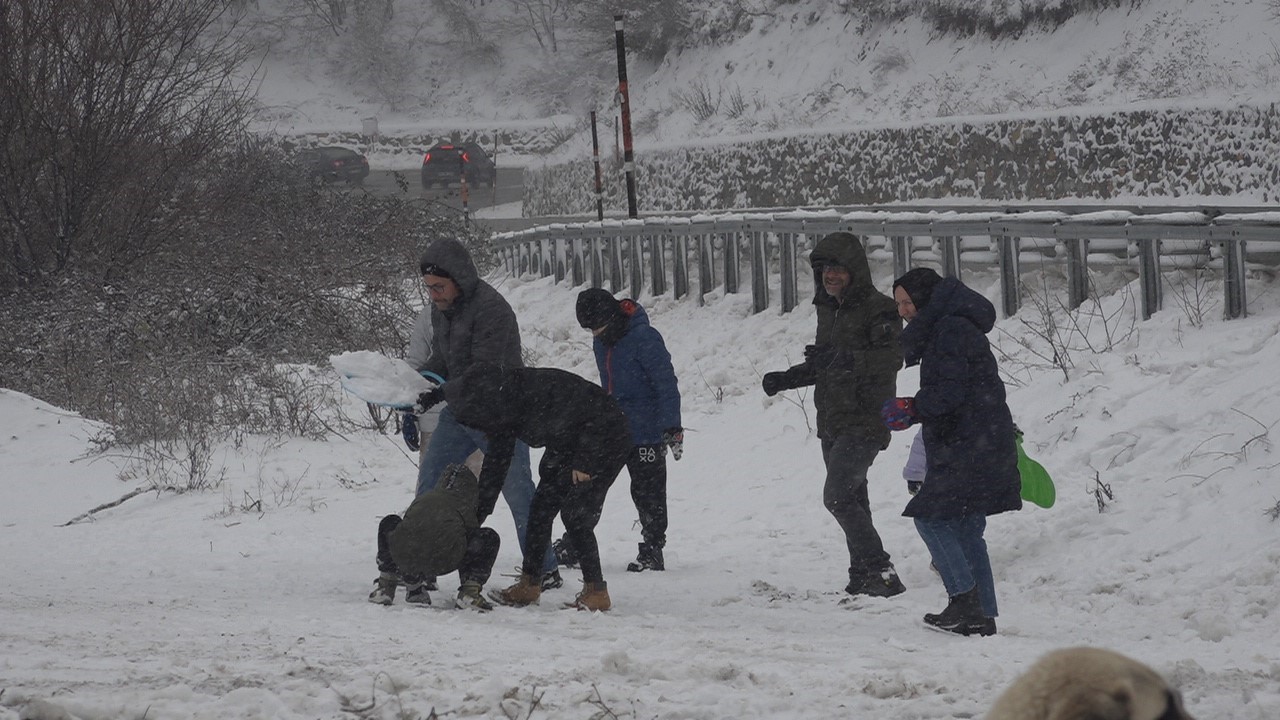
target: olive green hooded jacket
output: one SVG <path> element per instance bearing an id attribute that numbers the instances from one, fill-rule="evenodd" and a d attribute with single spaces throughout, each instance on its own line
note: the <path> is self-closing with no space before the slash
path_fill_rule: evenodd
<path id="1" fill-rule="evenodd" d="M 445 575 L 459 569 L 466 552 L 468 536 L 480 527 L 477 515 L 479 489 L 477 477 L 465 465 L 449 465 L 435 488 L 418 496 L 404 513 L 402 521 L 388 535 L 388 546 L 393 561 L 404 575 L 421 577 Z"/>
<path id="2" fill-rule="evenodd" d="M 898 340 L 903 325 L 893 300 L 875 288 L 864 248 L 856 235 L 838 231 L 821 238 L 810 257 L 814 275 L 817 324 L 815 347 L 829 346 L 830 351 L 818 360 L 808 360 L 785 371 L 788 387 L 814 386 L 818 436 L 828 440 L 855 432 L 887 448 L 890 436 L 881 419 L 880 411 L 884 402 L 896 395 L 896 376 L 903 363 Z M 822 285 L 822 268 L 824 264 L 839 265 L 850 271 L 851 283 L 840 298 L 831 297 Z"/>

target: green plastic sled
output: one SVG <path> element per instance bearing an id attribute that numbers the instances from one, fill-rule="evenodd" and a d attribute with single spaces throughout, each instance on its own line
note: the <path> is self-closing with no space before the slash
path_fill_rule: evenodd
<path id="1" fill-rule="evenodd" d="M 1056 490 L 1050 475 L 1042 465 L 1029 457 L 1023 449 L 1022 440 L 1022 434 L 1015 435 L 1018 458 L 1017 464 L 1021 479 L 1021 498 L 1043 508 L 1049 508 L 1054 505 L 1056 498 Z"/>

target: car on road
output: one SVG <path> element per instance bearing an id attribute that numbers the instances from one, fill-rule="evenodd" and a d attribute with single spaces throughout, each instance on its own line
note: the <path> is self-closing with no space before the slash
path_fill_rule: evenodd
<path id="1" fill-rule="evenodd" d="M 477 186 L 483 183 L 493 188 L 496 184 L 497 174 L 496 164 L 489 154 L 478 144 L 473 142 L 464 143 L 439 143 L 428 150 L 424 155 L 421 171 L 421 181 L 424 189 L 428 189 L 437 184 L 446 186 L 465 177 L 468 185 Z"/>
<path id="2" fill-rule="evenodd" d="M 299 155 L 300 164 L 304 167 L 312 180 L 327 182 L 344 181 L 351 184 L 361 184 L 370 172 L 368 161 L 364 155 L 348 148 L 337 146 L 321 146 L 302 150 Z"/>

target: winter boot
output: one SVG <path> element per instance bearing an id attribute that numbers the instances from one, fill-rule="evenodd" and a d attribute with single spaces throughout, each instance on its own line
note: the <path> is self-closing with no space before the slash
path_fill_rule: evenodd
<path id="1" fill-rule="evenodd" d="M 598 611 L 608 611 L 611 607 L 611 600 L 607 588 L 607 583 L 602 581 L 595 583 L 585 582 L 583 590 L 578 593 L 573 602 L 565 603 L 565 608 L 575 608 L 579 610 Z"/>
<path id="2" fill-rule="evenodd" d="M 369 602 L 382 605 L 389 605 L 393 604 L 397 587 L 399 583 L 399 578 L 392 573 L 382 572 L 375 581 L 375 587 L 368 597 Z"/>
<path id="3" fill-rule="evenodd" d="M 405 600 L 407 603 L 420 605 L 430 605 L 431 601 L 429 591 L 437 589 L 433 578 L 430 582 L 426 582 L 406 583 L 406 593 Z"/>
<path id="4" fill-rule="evenodd" d="M 861 576 L 851 571 L 850 576 L 850 582 L 844 590 L 851 595 L 865 595 L 888 598 L 905 592 L 905 588 L 892 565 L 882 570 L 868 572 Z"/>
<path id="5" fill-rule="evenodd" d="M 500 590 L 490 591 L 489 596 L 494 602 L 503 605 L 520 607 L 538 603 L 542 591 L 540 581 L 532 576 L 522 573 L 518 581 L 510 587 Z"/>
<path id="6" fill-rule="evenodd" d="M 487 612 L 493 610 L 494 606 L 484 598 L 481 591 L 482 587 L 479 583 L 471 582 L 464 582 L 461 586 L 455 599 L 455 607 L 459 609 L 468 609 L 480 612 Z"/>
<path id="7" fill-rule="evenodd" d="M 976 587 L 964 593 L 950 597 L 948 605 L 941 613 L 924 615 L 924 622 L 933 628 L 966 636 L 975 635 L 987 636 L 995 634 L 995 619 L 984 617 L 977 588 Z"/>
<path id="8" fill-rule="evenodd" d="M 662 547 L 658 545 L 643 542 L 638 545 L 639 550 L 636 560 L 628 564 L 627 571 L 632 572 L 641 572 L 645 570 L 665 571 Z"/>
<path id="9" fill-rule="evenodd" d="M 541 580 L 541 590 L 546 591 L 562 587 L 564 582 L 557 568 L 544 574 Z"/>
<path id="10" fill-rule="evenodd" d="M 566 535 L 552 543 L 553 551 L 559 565 L 569 568 L 576 568 L 579 564 L 579 558 L 576 550 Z"/>

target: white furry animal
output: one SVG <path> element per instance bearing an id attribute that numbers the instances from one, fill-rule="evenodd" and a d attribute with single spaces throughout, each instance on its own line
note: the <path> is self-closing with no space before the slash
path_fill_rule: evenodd
<path id="1" fill-rule="evenodd" d="M 1076 647 L 1050 652 L 1035 663 L 1000 696 L 987 715 L 985 720 L 1195 720 L 1184 710 L 1180 694 L 1148 666 L 1118 653 L 1098 648 Z"/>

